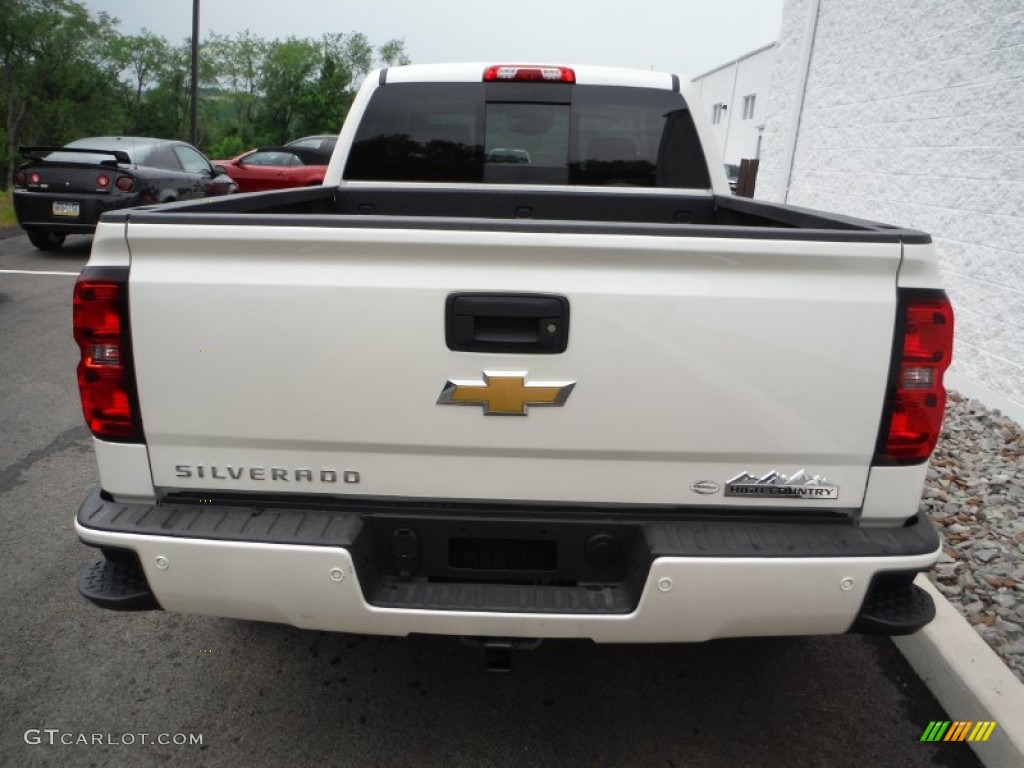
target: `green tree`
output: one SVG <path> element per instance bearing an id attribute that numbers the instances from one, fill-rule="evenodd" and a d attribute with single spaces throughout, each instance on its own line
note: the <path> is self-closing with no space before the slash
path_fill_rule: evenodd
<path id="1" fill-rule="evenodd" d="M 163 60 L 155 76 L 153 84 L 142 96 L 139 109 L 133 120 L 132 131 L 140 135 L 164 138 L 188 139 L 188 81 L 191 64 L 191 48 L 187 42 L 177 46 L 167 46 Z"/>
<path id="2" fill-rule="evenodd" d="M 378 59 L 383 65 L 388 67 L 406 65 L 410 63 L 410 59 L 406 53 L 403 40 L 397 39 L 393 39 L 378 47 Z"/>
<path id="3" fill-rule="evenodd" d="M 311 97 L 312 81 L 319 69 L 320 55 L 319 46 L 310 40 L 290 37 L 283 41 L 275 40 L 269 44 L 259 79 L 259 86 L 262 92 L 262 101 L 258 116 L 258 123 L 261 134 L 273 143 L 282 143 L 290 138 L 296 125 L 302 104 L 308 103 Z"/>
<path id="4" fill-rule="evenodd" d="M 337 132 L 351 103 L 355 67 L 362 67 L 364 58 L 368 61 L 367 50 L 372 55 L 364 36 L 325 35 L 320 44 L 322 53 L 316 78 L 309 82 L 296 106 L 296 118 L 292 133 L 299 135 Z"/>
<path id="5" fill-rule="evenodd" d="M 373 48 L 366 36 L 361 33 L 351 33 L 351 34 L 334 36 L 334 47 L 343 63 L 354 76 L 363 76 L 373 67 Z"/>
<path id="6" fill-rule="evenodd" d="M 366 36 L 360 33 L 342 34 L 325 34 L 319 41 L 291 38 L 283 42 L 275 40 L 269 44 L 259 85 L 263 96 L 259 121 L 260 135 L 275 144 L 300 135 L 338 132 L 348 112 L 358 86 L 375 63 L 374 48 Z M 388 65 L 409 62 L 402 40 L 390 40 L 377 50 L 378 60 Z"/>
<path id="7" fill-rule="evenodd" d="M 117 129 L 123 121 L 123 107 L 116 65 L 108 56 L 110 39 L 115 33 L 116 21 L 104 13 L 93 19 L 83 5 L 72 0 L 0 0 L 0 17 L 5 21 L 0 37 L 0 57 L 3 61 L 2 96 L 4 146 L 2 150 L 6 172 L 0 185 L 6 186 L 11 178 L 19 144 L 61 144 L 73 138 Z"/>
<path id="8" fill-rule="evenodd" d="M 108 43 L 109 55 L 126 87 L 123 88 L 127 126 L 125 132 L 134 132 L 134 125 L 145 93 L 155 85 L 165 70 L 170 59 L 170 50 L 167 40 L 144 29 L 139 35 L 130 36 L 112 35 Z"/>
<path id="9" fill-rule="evenodd" d="M 268 45 L 264 40 L 253 35 L 251 31 L 247 30 L 232 37 L 211 34 L 204 43 L 203 50 L 218 62 L 220 90 L 231 107 L 231 119 L 223 134 L 238 138 L 238 143 L 231 143 L 232 147 L 240 145 L 242 150 L 256 139 L 255 117 L 261 94 L 260 87 L 260 75 L 267 52 Z"/>

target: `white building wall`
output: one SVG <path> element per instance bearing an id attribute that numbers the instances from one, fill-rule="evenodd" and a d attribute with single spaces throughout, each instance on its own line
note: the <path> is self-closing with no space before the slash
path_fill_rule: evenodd
<path id="1" fill-rule="evenodd" d="M 758 157 L 759 130 L 764 124 L 772 74 L 775 58 L 775 45 L 771 44 L 695 78 L 692 82 L 700 95 L 705 114 L 711 118 L 714 104 L 724 104 L 727 108 L 720 123 L 711 125 L 724 163 L 739 164 L 741 159 Z M 754 95 L 754 111 L 751 117 L 744 118 L 744 96 Z"/>
<path id="2" fill-rule="evenodd" d="M 949 383 L 1024 422 L 1024 0 L 820 0 L 791 174 L 786 166 L 787 144 L 799 98 L 802 49 L 814 0 L 787 0 L 779 38 L 756 192 L 756 197 L 864 217 L 927 231 L 933 236 L 957 318 L 955 357 Z"/>

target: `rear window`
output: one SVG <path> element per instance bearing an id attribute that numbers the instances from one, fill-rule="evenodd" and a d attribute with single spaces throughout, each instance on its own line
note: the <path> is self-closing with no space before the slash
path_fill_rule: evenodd
<path id="1" fill-rule="evenodd" d="M 45 156 L 45 160 L 53 162 L 69 162 L 91 164 L 97 164 L 114 160 L 112 155 L 107 156 L 90 153 L 77 153 L 70 150 L 76 147 L 95 150 L 115 150 L 127 153 L 132 163 L 141 165 L 147 163 L 156 145 L 151 142 L 144 142 L 106 137 L 99 137 L 76 140 L 66 145 L 63 151 L 52 152 Z"/>
<path id="2" fill-rule="evenodd" d="M 273 166 L 291 167 L 294 166 L 302 166 L 303 164 L 296 154 L 291 152 L 279 151 L 259 151 L 243 157 L 242 161 L 246 165 Z"/>
<path id="3" fill-rule="evenodd" d="M 567 185 L 706 188 L 710 181 L 701 146 L 683 96 L 667 90 L 624 87 L 516 83 L 401 83 L 386 85 L 375 92 L 360 123 L 344 174 L 348 180 L 379 181 L 556 184 Z"/>

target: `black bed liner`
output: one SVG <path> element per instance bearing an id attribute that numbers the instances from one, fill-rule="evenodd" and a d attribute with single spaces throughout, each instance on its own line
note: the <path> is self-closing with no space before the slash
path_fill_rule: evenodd
<path id="1" fill-rule="evenodd" d="M 931 243 L 927 233 L 829 213 L 737 197 L 694 194 L 633 193 L 610 190 L 526 189 L 496 185 L 460 187 L 361 185 L 305 188 L 168 204 L 105 214 L 102 221 L 162 224 L 174 223 L 211 226 L 273 226 L 387 229 L 461 230 L 685 237 L 711 237 L 866 242 Z"/>

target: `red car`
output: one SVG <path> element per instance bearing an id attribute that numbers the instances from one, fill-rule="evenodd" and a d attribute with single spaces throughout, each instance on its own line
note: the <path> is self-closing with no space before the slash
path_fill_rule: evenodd
<path id="1" fill-rule="evenodd" d="M 215 160 L 214 165 L 222 166 L 237 184 L 240 192 L 249 192 L 318 185 L 322 184 L 327 167 L 321 154 L 301 147 L 272 147 L 251 150 L 229 160 Z"/>

